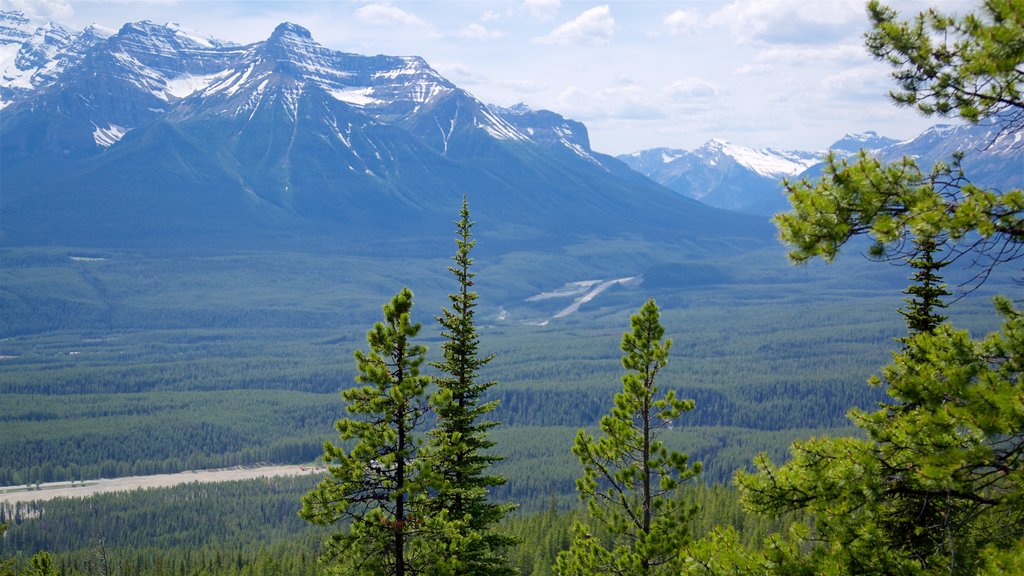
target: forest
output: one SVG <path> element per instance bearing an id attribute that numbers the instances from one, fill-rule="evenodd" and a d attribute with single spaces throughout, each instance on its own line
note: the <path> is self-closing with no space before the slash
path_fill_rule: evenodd
<path id="1" fill-rule="evenodd" d="M 25 484 L 271 462 L 328 464 L 326 475 L 207 484 L 0 506 L 0 574 L 640 574 L 1020 574 L 1024 569 L 1024 400 L 1021 388 L 1024 318 L 1011 299 L 1020 286 L 1007 270 L 1020 252 L 1024 192 L 975 188 L 956 162 L 921 168 L 910 157 L 888 165 L 863 154 L 849 161 L 831 158 L 820 180 L 784 182 L 793 209 L 774 219 L 792 261 L 813 262 L 793 275 L 756 253 L 716 262 L 715 281 L 674 289 L 655 284 L 613 291 L 599 309 L 556 325 L 503 324 L 490 317 L 493 309 L 537 313 L 487 300 L 486 265 L 478 268 L 468 202 L 455 223 L 455 257 L 403 267 L 400 281 L 377 269 L 344 299 L 320 289 L 300 303 L 252 313 L 236 298 L 248 289 L 230 274 L 259 261 L 285 277 L 304 262 L 284 264 L 275 255 L 152 259 L 112 251 L 86 270 L 51 250 L 5 250 L 5 283 L 17 267 L 45 268 L 50 285 L 4 315 L 4 332 L 18 336 L 3 367 L 0 485 Z M 893 67 L 895 104 L 969 121 L 995 117 L 1007 133 L 1024 133 L 1024 20 L 1021 0 L 990 0 L 965 17 L 929 11 L 907 21 L 873 0 L 868 50 Z M 185 269 L 180 286 L 221 283 L 225 301 L 194 305 L 188 290 L 139 290 L 140 270 Z M 382 307 L 375 295 L 420 280 L 424 290 L 401 289 Z M 756 267 L 759 284 L 724 281 Z M 957 299 L 949 287 L 974 279 L 969 297 Z M 839 249 L 868 251 L 874 260 L 855 261 Z M 355 361 L 339 362 L 338 350 L 355 350 Z"/>

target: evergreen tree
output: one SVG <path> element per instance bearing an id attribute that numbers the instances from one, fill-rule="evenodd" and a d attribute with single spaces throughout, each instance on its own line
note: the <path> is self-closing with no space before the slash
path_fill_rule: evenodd
<path id="1" fill-rule="evenodd" d="M 910 157 L 887 165 L 863 153 L 853 164 L 830 160 L 819 182 L 787 183 L 794 211 L 776 217 L 783 239 L 792 245 L 791 256 L 799 262 L 819 255 L 829 261 L 849 238 L 866 233 L 875 237 L 877 254 L 909 237 L 917 239 L 910 263 L 917 271 L 904 314 L 910 334 L 873 384 L 884 385 L 893 402 L 876 411 L 850 410 L 850 418 L 865 434 L 856 438 L 820 438 L 794 443 L 790 461 L 779 467 L 760 456 L 757 473 L 737 472 L 745 503 L 752 509 L 773 515 L 800 509 L 814 514 L 814 525 L 795 526 L 788 541 L 776 539 L 768 573 L 785 574 L 795 568 L 804 573 L 855 574 L 1010 574 L 1024 554 L 1024 368 L 1024 315 L 1003 298 L 997 298 L 997 309 L 1004 319 L 1002 331 L 979 341 L 945 323 L 937 311 L 945 294 L 930 239 L 940 238 L 959 243 L 959 251 L 972 251 L 973 260 L 989 258 L 984 274 L 996 263 L 1017 257 L 1023 236 L 1024 192 L 1018 189 L 998 193 L 971 186 L 959 169 L 959 157 L 924 176 Z M 901 91 L 892 94 L 898 104 L 914 105 L 927 114 L 958 115 L 973 122 L 994 115 L 1004 132 L 1024 129 L 1024 100 L 1020 99 L 1024 56 L 1024 4 L 1019 0 L 987 0 L 977 12 L 954 18 L 930 9 L 911 22 L 899 22 L 894 11 L 874 1 L 868 6 L 874 27 L 867 40 L 871 52 L 893 64 Z"/>
<path id="2" fill-rule="evenodd" d="M 913 283 L 903 292 L 910 297 L 903 300 L 908 304 L 898 312 L 905 317 L 909 335 L 934 332 L 932 331 L 948 318 L 938 313 L 938 309 L 944 309 L 946 305 L 942 298 L 950 295 L 938 272 L 947 265 L 948 261 L 934 259 L 939 247 L 937 241 L 930 237 L 915 239 L 916 255 L 908 259 L 908 263 L 916 270 L 912 277 Z"/>
<path id="3" fill-rule="evenodd" d="M 14 559 L 8 559 L 0 558 L 0 576 L 15 576 L 14 567 Z M 5 523 L 0 523 L 0 539 L 4 538 L 8 525 Z"/>
<path id="4" fill-rule="evenodd" d="M 670 426 L 683 413 L 694 408 L 693 400 L 679 400 L 671 389 L 661 398 L 654 379 L 667 362 L 671 340 L 662 340 L 664 333 L 655 301 L 649 299 L 631 320 L 632 331 L 623 335 L 621 346 L 623 352 L 622 363 L 628 372 L 622 377 L 623 390 L 615 395 L 613 410 L 600 421 L 601 436 L 598 440 L 581 428 L 572 449 L 584 468 L 584 475 L 577 480 L 577 489 L 592 519 L 599 524 L 598 534 L 582 523 L 575 526 L 572 547 L 557 557 L 556 572 L 561 576 L 606 574 L 648 576 L 656 574 L 678 574 L 679 551 L 689 537 L 688 526 L 693 510 L 679 496 L 679 487 L 700 472 L 700 463 L 689 466 L 687 454 L 668 450 L 658 438 L 660 432 Z"/>
<path id="5" fill-rule="evenodd" d="M 417 469 L 425 464 L 416 460 L 420 441 L 414 434 L 427 409 L 425 389 L 429 379 L 419 374 L 426 348 L 411 342 L 422 326 L 410 321 L 413 294 L 405 288 L 384 306 L 384 322 L 377 322 L 367 335 L 370 352 L 356 351 L 357 383 L 364 384 L 341 392 L 351 416 L 336 422 L 340 443 L 324 442 L 324 457 L 330 475 L 304 497 L 300 514 L 310 522 L 327 525 L 344 522 L 344 531 L 332 535 L 323 548 L 322 561 L 338 564 L 345 574 L 405 576 L 418 573 L 423 560 L 416 552 L 421 550 L 424 519 L 411 514 L 416 500 L 423 497 L 426 489 Z"/>
<path id="6" fill-rule="evenodd" d="M 60 572 L 54 564 L 53 558 L 47 551 L 41 551 L 32 556 L 30 562 L 30 566 L 23 572 L 23 576 L 60 576 Z"/>
<path id="7" fill-rule="evenodd" d="M 1003 330 L 978 342 L 948 324 L 911 336 L 874 383 L 885 384 L 894 404 L 871 413 L 851 409 L 850 418 L 866 434 L 864 438 L 817 438 L 793 444 L 791 461 L 776 467 L 763 457 L 758 458 L 759 473 L 737 473 L 745 502 L 756 511 L 773 515 L 792 510 L 805 510 L 815 514 L 815 525 L 804 529 L 805 542 L 817 542 L 818 568 L 830 564 L 836 573 L 937 574 L 976 574 L 991 554 L 1024 553 L 1024 398 L 1021 394 L 1024 360 L 1024 316 L 1002 298 L 998 306 L 1005 319 Z"/>
<path id="8" fill-rule="evenodd" d="M 464 197 L 457 228 L 457 250 L 449 270 L 458 282 L 458 291 L 449 295 L 450 309 L 445 308 L 437 319 L 443 330 L 443 361 L 431 364 L 442 373 L 435 380 L 438 389 L 431 397 L 431 404 L 437 419 L 437 427 L 430 432 L 425 452 L 429 452 L 432 465 L 430 472 L 436 491 L 424 504 L 424 515 L 449 521 L 449 528 L 437 536 L 439 558 L 437 564 L 445 566 L 444 574 L 498 576 L 515 573 L 503 551 L 514 539 L 495 533 L 492 529 L 514 506 L 488 501 L 489 488 L 505 484 L 505 478 L 487 472 L 490 465 L 502 459 L 489 451 L 495 445 L 486 435 L 498 423 L 482 419 L 497 407 L 497 401 L 484 401 L 483 396 L 496 382 L 490 381 L 480 382 L 478 371 L 494 357 L 479 355 L 479 339 L 474 318 L 478 295 L 472 290 L 475 273 L 471 271 L 473 260 L 470 253 L 476 242 L 472 238 L 468 202 Z"/>

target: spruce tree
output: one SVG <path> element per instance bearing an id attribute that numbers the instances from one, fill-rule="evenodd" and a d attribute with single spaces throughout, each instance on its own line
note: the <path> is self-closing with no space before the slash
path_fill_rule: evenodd
<path id="1" fill-rule="evenodd" d="M 929 333 L 947 319 L 944 315 L 939 314 L 938 309 L 944 309 L 946 305 L 942 298 L 951 294 L 946 288 L 939 273 L 949 262 L 935 259 L 935 255 L 939 248 L 938 242 L 932 236 L 915 239 L 915 254 L 906 260 L 915 271 L 911 278 L 914 282 L 903 292 L 910 297 L 903 300 L 908 304 L 898 312 L 905 317 L 909 336 L 925 332 Z"/>
<path id="2" fill-rule="evenodd" d="M 445 307 L 437 320 L 442 328 L 443 361 L 431 364 L 442 374 L 435 378 L 437 389 L 430 399 L 437 421 L 437 427 L 430 432 L 426 450 L 430 454 L 432 482 L 436 491 L 425 503 L 425 513 L 448 522 L 448 528 L 436 538 L 439 573 L 465 575 L 497 576 L 515 573 L 504 553 L 504 548 L 516 540 L 494 532 L 494 527 L 514 506 L 491 502 L 488 498 L 490 488 L 505 484 L 506 478 L 488 473 L 489 466 L 502 458 L 489 451 L 495 443 L 488 439 L 488 431 L 498 424 L 484 419 L 497 405 L 497 401 L 485 401 L 483 396 L 496 382 L 479 380 L 479 371 L 494 355 L 480 356 L 479 339 L 474 318 L 478 295 L 472 290 L 475 273 L 471 271 L 473 260 L 470 253 L 476 242 L 472 238 L 468 202 L 464 196 L 457 227 L 456 252 L 448 269 L 457 281 L 458 291 L 449 294 L 450 309 Z"/>
<path id="3" fill-rule="evenodd" d="M 628 371 L 622 378 L 623 390 L 615 395 L 613 410 L 600 421 L 601 436 L 598 440 L 581 428 L 572 449 L 584 467 L 584 475 L 577 480 L 577 489 L 592 519 L 598 523 L 598 531 L 579 523 L 574 529 L 574 540 L 569 550 L 559 554 L 555 570 L 560 576 L 605 574 L 646 576 L 679 573 L 679 550 L 689 540 L 688 521 L 694 510 L 680 498 L 679 487 L 700 472 L 700 463 L 689 466 L 687 454 L 667 449 L 657 437 L 683 413 L 694 408 L 693 400 L 679 400 L 671 389 L 661 398 L 654 379 L 667 362 L 671 340 L 663 340 L 664 331 L 655 302 L 649 299 L 637 314 L 631 317 L 632 332 L 626 332 L 622 339 L 622 364 Z"/>
<path id="4" fill-rule="evenodd" d="M 345 574 L 406 576 L 418 573 L 423 559 L 416 556 L 424 533 L 423 519 L 411 514 L 415 501 L 424 496 L 426 489 L 418 471 L 424 464 L 417 461 L 419 441 L 414 433 L 428 410 L 425 390 L 429 379 L 419 373 L 427 348 L 411 343 L 422 326 L 410 321 L 413 294 L 404 288 L 384 308 L 384 322 L 377 322 L 367 335 L 370 352 L 355 351 L 359 385 L 341 392 L 351 417 L 336 421 L 340 443 L 325 442 L 323 460 L 327 462 L 329 475 L 312 491 L 304 496 L 300 514 L 310 522 L 326 525 L 344 522 L 343 532 L 332 534 L 324 546 L 321 558 L 324 562 L 338 565 Z"/>

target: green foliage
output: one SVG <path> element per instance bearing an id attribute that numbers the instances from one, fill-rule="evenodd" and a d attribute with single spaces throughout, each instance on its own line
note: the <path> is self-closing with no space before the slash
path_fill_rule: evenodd
<path id="1" fill-rule="evenodd" d="M 357 349 L 355 357 L 358 370 L 357 383 L 364 384 L 341 392 L 348 412 L 354 417 L 336 421 L 341 443 L 324 442 L 324 460 L 328 465 L 329 476 L 303 498 L 301 516 L 316 524 L 329 525 L 343 522 L 347 524 L 343 532 L 334 534 L 326 543 L 321 557 L 325 562 L 338 565 L 351 573 L 404 575 L 419 559 L 412 555 L 416 546 L 415 535 L 429 519 L 414 517 L 409 503 L 424 496 L 426 489 L 420 470 L 427 465 L 417 460 L 420 441 L 414 434 L 427 409 L 425 391 L 428 379 L 418 373 L 427 348 L 410 343 L 422 326 L 411 322 L 412 292 L 405 288 L 383 307 L 385 322 L 377 322 L 367 334 L 369 354 Z"/>
<path id="2" fill-rule="evenodd" d="M 937 272 L 945 265 L 933 258 L 939 246 L 949 246 L 955 255 L 968 253 L 985 278 L 995 264 L 1016 257 L 1020 244 L 1024 191 L 992 192 L 971 185 L 960 171 L 958 154 L 950 166 L 938 164 L 927 175 L 909 158 L 886 165 L 862 153 L 852 164 L 830 157 L 823 177 L 817 182 L 785 183 L 795 210 L 775 217 L 783 239 L 792 246 L 791 259 L 834 258 L 842 245 L 859 234 L 873 237 L 878 257 L 913 242 L 907 261 L 917 270 L 904 316 L 910 333 L 873 385 L 883 386 L 892 400 L 874 412 L 853 408 L 849 416 L 865 437 L 816 438 L 793 444 L 791 461 L 779 467 L 759 457 L 757 473 L 737 472 L 746 505 L 767 515 L 800 509 L 814 514 L 814 522 L 795 526 L 786 546 L 775 546 L 772 573 L 973 574 L 1006 569 L 1024 533 L 1024 402 L 1020 393 L 1024 340 L 1024 317 L 1003 298 L 997 298 L 997 308 L 1003 319 L 1002 331 L 979 341 L 945 323 L 937 311 L 946 293 Z M 917 106 L 925 114 L 958 115 L 974 123 L 989 117 L 1008 133 L 1024 129 L 1021 64 L 1024 60 L 1024 5 L 1018 0 L 984 2 L 979 12 L 951 18 L 931 9 L 911 22 L 898 22 L 894 11 L 873 0 L 868 7 L 875 28 L 868 36 L 868 49 L 892 65 L 901 90 L 891 93 L 898 104 Z"/>
<path id="3" fill-rule="evenodd" d="M 484 396 L 496 382 L 480 382 L 479 372 L 494 356 L 480 356 L 478 334 L 474 317 L 478 296 L 472 289 L 475 273 L 470 270 L 473 260 L 470 253 L 476 242 L 471 237 L 468 203 L 464 197 L 457 228 L 457 250 L 449 269 L 458 284 L 458 290 L 449 295 L 450 309 L 445 308 L 437 319 L 442 328 L 443 361 L 431 364 L 442 373 L 435 380 L 437 391 L 429 398 L 438 424 L 428 434 L 428 441 L 422 452 L 431 465 L 428 471 L 432 486 L 432 495 L 421 504 L 422 515 L 450 522 L 435 540 L 433 568 L 438 574 L 479 575 L 498 576 L 514 573 L 501 550 L 515 542 L 511 539 L 496 533 L 493 528 L 514 506 L 490 501 L 490 489 L 507 483 L 505 478 L 487 472 L 491 465 L 502 459 L 491 450 L 495 443 L 488 439 L 488 432 L 498 423 L 482 419 L 496 408 L 498 401 L 485 401 Z"/>
<path id="4" fill-rule="evenodd" d="M 774 217 L 783 240 L 791 246 L 790 257 L 800 263 L 816 256 L 832 261 L 841 246 L 854 236 L 868 233 L 876 242 L 873 252 L 878 255 L 899 246 L 898 241 L 909 236 L 959 243 L 960 250 L 970 250 L 987 265 L 1016 257 L 1024 230 L 1024 191 L 1017 189 L 998 192 L 974 187 L 960 170 L 961 153 L 953 157 L 950 165 L 939 163 L 928 172 L 909 157 L 886 165 L 863 152 L 852 162 L 828 156 L 824 176 L 816 182 L 784 182 L 794 211 Z M 974 123 L 986 118 L 1001 124 L 1003 134 L 1024 130 L 1024 100 L 1022 94 L 1024 51 L 1024 4 L 1019 0 L 986 0 L 977 12 L 958 17 L 945 15 L 933 9 L 918 15 L 912 22 L 899 21 L 894 10 L 874 0 L 868 4 L 873 27 L 866 40 L 871 53 L 894 67 L 893 75 L 901 89 L 890 94 L 897 104 L 915 106 L 925 114 L 958 115 Z"/>
<path id="5" fill-rule="evenodd" d="M 898 311 L 906 320 L 908 331 L 911 335 L 923 332 L 931 332 L 948 318 L 937 311 L 946 307 L 942 298 L 951 294 L 943 283 L 939 271 L 950 263 L 946 261 L 935 261 L 935 255 L 938 249 L 937 243 L 929 238 L 920 238 L 915 241 L 917 254 L 907 262 L 916 270 L 912 277 L 913 283 L 903 292 L 911 297 L 903 300 L 907 305 Z"/>
<path id="6" fill-rule="evenodd" d="M 591 516 L 608 535 L 607 541 L 583 523 L 574 526 L 572 547 L 557 558 L 557 574 L 634 574 L 643 576 L 672 573 L 678 549 L 688 538 L 688 517 L 694 512 L 677 497 L 682 484 L 700 472 L 700 463 L 689 467 L 687 454 L 668 449 L 658 437 L 661 430 L 670 427 L 682 414 L 694 408 L 693 400 L 678 400 L 673 389 L 660 398 L 655 378 L 667 361 L 671 340 L 663 341 L 664 329 L 660 324 L 659 311 L 653 300 L 649 300 L 631 320 L 632 331 L 623 335 L 621 346 L 623 352 L 622 363 L 627 372 L 622 378 L 623 391 L 615 395 L 612 412 L 601 419 L 600 427 L 603 434 L 598 440 L 582 429 L 578 433 L 572 450 L 584 468 L 584 474 L 577 482 L 577 489 Z"/>
<path id="7" fill-rule="evenodd" d="M 794 444 L 791 461 L 778 468 L 762 457 L 757 474 L 740 473 L 736 476 L 749 507 L 766 514 L 805 508 L 816 515 L 814 539 L 825 543 L 832 559 L 851 572 L 873 570 L 890 573 L 977 573 L 986 547 L 1002 550 L 1024 536 L 1024 465 L 1019 456 L 1024 443 L 1024 402 L 1020 397 L 1021 362 L 1024 357 L 1024 317 L 1003 300 L 999 306 L 1005 320 L 1003 330 L 975 343 L 965 332 L 943 325 L 931 333 L 921 333 L 906 339 L 907 348 L 894 354 L 894 362 L 883 370 L 883 380 L 895 404 L 872 413 L 851 410 L 851 417 L 868 438 L 820 438 Z"/>
<path id="8" fill-rule="evenodd" d="M 1020 112 L 1024 72 L 1019 65 L 1024 59 L 1024 4 L 1019 0 L 984 0 L 976 11 L 959 17 L 943 14 L 934 8 L 919 14 L 912 21 L 900 21 L 896 11 L 877 0 L 873 0 L 867 5 L 872 27 L 865 44 L 875 57 L 890 64 L 899 89 L 890 93 L 896 103 L 903 106 L 914 106 L 927 115 L 959 116 L 973 122 L 1008 111 L 1012 112 L 1007 128 L 1014 131 L 1024 127 L 1024 116 Z"/>
<path id="9" fill-rule="evenodd" d="M 940 163 L 925 174 L 913 159 L 907 157 L 887 165 L 862 151 L 854 161 L 840 160 L 831 154 L 827 157 L 823 177 L 814 183 L 806 180 L 784 182 L 793 210 L 774 216 L 782 240 L 791 246 L 789 257 L 798 263 L 818 256 L 828 261 L 835 258 L 842 246 L 855 236 L 868 234 L 876 241 L 871 252 L 879 257 L 900 249 L 900 240 L 908 236 L 940 239 L 959 245 L 961 250 L 974 250 L 994 261 L 1011 258 L 1015 251 L 1015 240 L 1024 230 L 1024 191 L 1012 190 L 1001 193 L 981 189 L 965 181 L 956 157 L 951 165 Z"/>

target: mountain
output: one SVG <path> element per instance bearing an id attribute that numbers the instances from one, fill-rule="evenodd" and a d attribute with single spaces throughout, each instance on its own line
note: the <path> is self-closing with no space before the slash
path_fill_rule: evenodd
<path id="1" fill-rule="evenodd" d="M 780 180 L 786 178 L 814 180 L 822 175 L 825 152 L 786 151 L 747 148 L 712 139 L 701 147 L 691 151 L 665 148 L 656 148 L 618 157 L 635 170 L 679 193 L 714 206 L 755 214 L 769 215 L 789 208 Z M 964 151 L 963 167 L 967 176 L 976 184 L 1001 190 L 1024 187 L 1024 144 L 1020 134 L 1001 134 L 1000 122 L 998 118 L 975 125 L 936 125 L 911 140 L 900 141 L 871 132 L 848 134 L 830 146 L 829 150 L 840 158 L 852 158 L 862 149 L 883 160 L 890 161 L 906 156 L 916 158 L 923 169 L 928 170 L 938 162 L 949 162 L 955 152 Z"/>
<path id="2" fill-rule="evenodd" d="M 586 127 L 550 111 L 487 106 L 440 75 L 421 58 L 343 53 L 319 45 L 305 28 L 284 22 L 264 41 L 243 46 L 200 36 L 173 26 L 136 21 L 105 37 L 95 30 L 63 34 L 30 65 L 5 58 L 0 138 L 3 227 L 0 238 L 5 245 L 176 247 L 311 245 L 377 249 L 385 242 L 415 250 L 450 236 L 450 222 L 464 192 L 470 195 L 474 216 L 484 230 L 518 246 L 537 246 L 570 238 L 627 236 L 678 240 L 696 251 L 769 240 L 772 232 L 765 221 L 716 209 L 682 197 L 634 172 L 619 160 L 591 150 Z M 31 31 L 17 13 L 5 12 L 2 33 L 5 55 L 28 53 L 45 32 Z"/>
<path id="3" fill-rule="evenodd" d="M 821 160 L 821 153 L 768 149 L 752 149 L 713 139 L 697 149 L 691 150 L 656 148 L 617 157 L 630 167 L 657 182 L 683 195 L 717 207 L 757 214 L 771 214 L 785 205 L 785 198 L 781 196 L 779 182 L 782 178 L 797 175 Z"/>
<path id="4" fill-rule="evenodd" d="M 832 144 L 828 149 L 838 154 L 855 154 L 862 150 L 880 150 L 899 143 L 899 140 L 879 135 L 873 131 L 867 131 L 867 132 L 855 134 L 847 134 L 839 140 Z"/>
<path id="5" fill-rule="evenodd" d="M 963 152 L 962 167 L 966 176 L 977 185 L 1002 191 L 1024 188 L 1024 135 L 1018 132 L 1008 134 L 1001 132 L 1002 121 L 998 116 L 983 121 L 976 125 L 956 125 L 942 124 L 931 127 L 913 139 L 888 146 L 878 151 L 879 158 L 890 161 L 906 156 L 914 157 L 924 169 L 929 169 L 938 162 L 949 162 L 955 153 Z"/>

